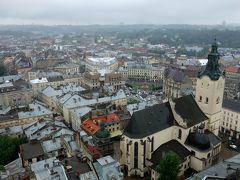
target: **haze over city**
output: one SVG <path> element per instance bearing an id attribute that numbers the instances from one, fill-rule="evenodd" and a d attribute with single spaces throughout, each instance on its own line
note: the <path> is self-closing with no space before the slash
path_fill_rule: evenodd
<path id="1" fill-rule="evenodd" d="M 9 180 L 57 180 L 185 180 L 194 180 L 221 179 L 236 180 L 240 179 L 240 0 L 91 0 L 0 0 L 0 179 Z"/>
<path id="2" fill-rule="evenodd" d="M 0 0 L 0 24 L 33 24 L 50 25 L 69 24 L 74 25 L 111 24 L 212 24 L 210 25 L 222 24 L 222 22 L 226 22 L 230 24 L 238 24 L 240 17 L 240 0 L 230 0 L 226 1 L 212 0 L 211 1 L 205 0 L 198 1 L 186 0 L 171 0 L 167 1 L 159 0 L 118 0 L 114 1 L 110 0 L 91 0 L 87 1 L 79 0 L 50 0 Z"/>

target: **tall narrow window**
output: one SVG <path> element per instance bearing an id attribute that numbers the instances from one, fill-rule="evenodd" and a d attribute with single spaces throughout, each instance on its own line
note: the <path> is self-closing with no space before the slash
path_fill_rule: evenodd
<path id="1" fill-rule="evenodd" d="M 180 128 L 178 131 L 178 139 L 181 139 L 182 135 L 182 130 Z"/>
<path id="2" fill-rule="evenodd" d="M 202 100 L 202 96 L 199 96 L 199 102 L 203 101 Z"/>
<path id="3" fill-rule="evenodd" d="M 134 168 L 138 168 L 138 142 L 135 142 L 134 145 Z"/>
<path id="4" fill-rule="evenodd" d="M 206 99 L 205 103 L 206 103 L 207 105 L 209 100 L 207 96 Z"/>
<path id="5" fill-rule="evenodd" d="M 143 158 L 143 164 L 145 168 L 146 166 L 146 141 L 144 141 L 144 146 L 143 144 L 144 148 L 143 146 L 144 149 L 143 156 L 144 160 Z"/>
<path id="6" fill-rule="evenodd" d="M 154 137 L 152 137 L 151 146 L 151 152 L 155 151 L 154 150 Z"/>

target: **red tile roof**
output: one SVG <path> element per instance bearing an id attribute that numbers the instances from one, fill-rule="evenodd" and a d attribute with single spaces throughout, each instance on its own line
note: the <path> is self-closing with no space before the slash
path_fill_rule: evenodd
<path id="1" fill-rule="evenodd" d="M 92 157 L 97 157 L 98 158 L 102 157 L 102 155 L 100 151 L 95 147 L 90 145 L 87 145 L 88 152 L 94 156 Z"/>
<path id="2" fill-rule="evenodd" d="M 100 121 L 104 123 L 106 123 L 110 122 L 117 121 L 119 120 L 119 116 L 117 114 L 113 113 L 110 114 L 106 115 L 108 116 L 101 116 L 93 118 L 91 119 L 94 121 Z"/>
<path id="3" fill-rule="evenodd" d="M 90 119 L 91 120 L 86 120 L 81 124 L 81 128 L 87 132 L 88 133 L 92 135 L 96 133 L 100 128 L 100 126 L 99 125 L 95 123 Z"/>
<path id="4" fill-rule="evenodd" d="M 240 67 L 234 66 L 229 66 L 225 68 L 226 72 L 236 73 L 240 72 Z"/>
<path id="5" fill-rule="evenodd" d="M 26 68 L 16 68 L 17 72 L 20 73 L 27 72 L 33 69 L 31 68 L 33 67 L 30 67 Z"/>
<path id="6" fill-rule="evenodd" d="M 105 123 L 113 122 L 114 121 L 118 121 L 119 120 L 119 116 L 117 114 L 113 113 L 110 114 L 106 115 L 108 116 L 102 116 L 96 117 L 91 120 L 96 121 L 97 121 L 100 122 L 98 121 Z"/>
<path id="7" fill-rule="evenodd" d="M 115 121 L 119 121 L 119 116 L 117 114 L 113 113 L 111 113 L 106 116 L 102 116 L 91 118 L 93 119 L 86 120 L 81 124 L 81 128 L 87 132 L 88 133 L 92 135 L 94 135 L 101 127 L 100 128 L 100 123 L 110 123 Z"/>

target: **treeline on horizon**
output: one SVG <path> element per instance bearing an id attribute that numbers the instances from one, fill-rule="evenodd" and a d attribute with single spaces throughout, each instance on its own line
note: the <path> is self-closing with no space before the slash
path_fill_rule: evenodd
<path id="1" fill-rule="evenodd" d="M 213 43 L 215 37 L 216 37 L 219 44 L 219 47 L 232 48 L 240 48 L 240 30 L 228 30 L 204 29 L 196 30 L 198 29 L 154 29 L 156 30 L 148 31 L 136 31 L 119 33 L 119 38 L 125 38 L 134 39 L 138 38 L 147 37 L 147 38 L 151 44 L 167 44 L 171 46 L 193 45 L 204 46 L 208 46 Z"/>
<path id="2" fill-rule="evenodd" d="M 100 34 L 103 35 L 115 35 L 122 40 L 127 39 L 134 39 L 147 38 L 151 44 L 167 44 L 172 46 L 187 45 L 195 45 L 206 46 L 211 44 L 216 36 L 220 47 L 233 48 L 240 48 L 240 27 L 236 26 L 226 26 L 217 25 L 219 26 L 189 25 L 100 25 L 78 26 L 65 25 L 55 26 L 28 25 L 22 26 L 15 25 L 9 26 L 0 26 L 0 35 L 7 35 L 30 36 L 35 34 L 32 33 L 37 31 L 45 35 L 70 34 L 72 33 L 79 34 L 85 33 L 96 36 Z"/>

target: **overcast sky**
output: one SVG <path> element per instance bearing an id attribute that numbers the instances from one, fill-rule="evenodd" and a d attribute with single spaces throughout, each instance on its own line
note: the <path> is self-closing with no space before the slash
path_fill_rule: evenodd
<path id="1" fill-rule="evenodd" d="M 224 20 L 228 23 L 240 23 L 240 0 L 0 0 L 0 24 L 43 24 L 47 25 L 66 24 L 77 24 L 81 25 L 100 24 L 118 24 L 122 23 L 127 24 L 221 24 Z"/>

